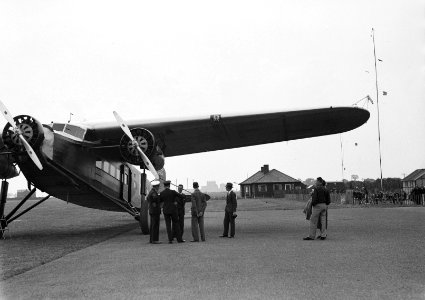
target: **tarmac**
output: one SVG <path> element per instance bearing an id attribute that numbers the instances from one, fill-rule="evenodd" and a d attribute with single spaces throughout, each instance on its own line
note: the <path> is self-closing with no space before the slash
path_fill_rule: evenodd
<path id="1" fill-rule="evenodd" d="M 309 224 L 300 210 L 276 210 L 238 211 L 236 222 L 236 238 L 218 238 L 222 231 L 223 212 L 207 210 L 205 220 L 207 242 L 191 243 L 190 218 L 186 214 L 184 239 L 188 242 L 181 244 L 168 244 L 163 219 L 160 230 L 161 245 L 148 244 L 149 236 L 142 236 L 139 229 L 131 229 L 106 240 L 67 254 L 0 282 L 0 299 L 213 299 L 419 299 L 425 299 L 425 225 L 425 207 L 397 207 L 393 208 L 341 208 L 329 210 L 329 231 L 327 240 L 302 241 L 303 237 L 307 236 Z"/>

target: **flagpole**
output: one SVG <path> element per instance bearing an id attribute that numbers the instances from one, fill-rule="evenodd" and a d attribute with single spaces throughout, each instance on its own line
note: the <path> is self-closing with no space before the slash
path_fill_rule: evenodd
<path id="1" fill-rule="evenodd" d="M 378 137 L 379 153 L 380 173 L 380 178 L 381 192 L 383 189 L 382 163 L 381 146 L 380 127 L 380 122 L 379 103 L 379 99 L 378 80 L 377 66 L 376 51 L 374 33 L 374 28 L 372 28 L 372 34 L 374 50 L 374 54 L 375 74 L 376 96 L 377 107 L 378 117 Z"/>
<path id="2" fill-rule="evenodd" d="M 340 139 L 341 155 L 341 168 L 342 182 L 344 182 L 344 157 L 343 148 L 342 137 L 342 133 L 340 133 Z"/>

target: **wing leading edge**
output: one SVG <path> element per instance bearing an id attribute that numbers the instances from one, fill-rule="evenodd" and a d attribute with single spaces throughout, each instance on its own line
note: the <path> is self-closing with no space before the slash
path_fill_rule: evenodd
<path id="1" fill-rule="evenodd" d="M 369 119 L 370 115 L 368 111 L 357 107 L 333 107 L 327 108 L 281 112 L 230 116 L 220 115 L 212 115 L 208 117 L 179 120 L 170 120 L 154 122 L 144 122 L 138 121 L 128 122 L 129 128 L 142 127 L 152 132 L 166 157 L 242 147 L 328 135 L 349 131 L 362 125 Z M 90 134 L 86 136 L 93 142 L 97 141 L 102 147 L 107 147 L 111 155 L 116 156 L 113 145 L 118 147 L 122 134 L 120 127 L 113 123 L 102 123 L 89 126 Z"/>

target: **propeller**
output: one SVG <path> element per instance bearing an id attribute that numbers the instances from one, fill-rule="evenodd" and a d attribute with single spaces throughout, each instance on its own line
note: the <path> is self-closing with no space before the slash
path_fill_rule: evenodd
<path id="1" fill-rule="evenodd" d="M 117 121 L 120 125 L 121 128 L 124 132 L 130 139 L 139 152 L 145 165 L 158 181 L 159 175 L 146 155 L 140 147 L 138 143 L 133 136 L 130 130 L 123 120 L 116 111 L 112 111 Z"/>
<path id="2" fill-rule="evenodd" d="M 28 154 L 37 167 L 42 171 L 43 167 L 40 161 L 34 151 L 30 145 L 26 140 L 22 134 L 22 133 L 19 127 L 17 126 L 16 125 L 11 113 L 9 111 L 2 101 L 0 101 L 0 108 L 2 112 L 3 115 L 7 121 L 12 126 L 15 133 L 19 138 L 24 146 Z"/>

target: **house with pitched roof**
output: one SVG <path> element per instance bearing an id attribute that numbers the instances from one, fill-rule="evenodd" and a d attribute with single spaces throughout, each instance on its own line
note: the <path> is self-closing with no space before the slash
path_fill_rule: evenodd
<path id="1" fill-rule="evenodd" d="M 261 170 L 257 172 L 244 181 L 239 184 L 242 197 L 275 197 L 277 198 L 285 196 L 285 193 L 292 193 L 296 190 L 305 189 L 306 187 L 302 182 L 287 175 L 275 169 L 269 170 L 269 165 L 264 165 Z"/>
<path id="2" fill-rule="evenodd" d="M 416 187 L 417 188 L 424 188 L 425 186 L 425 169 L 417 169 L 403 179 L 402 178 L 403 190 L 405 193 L 410 194 L 412 190 Z"/>

